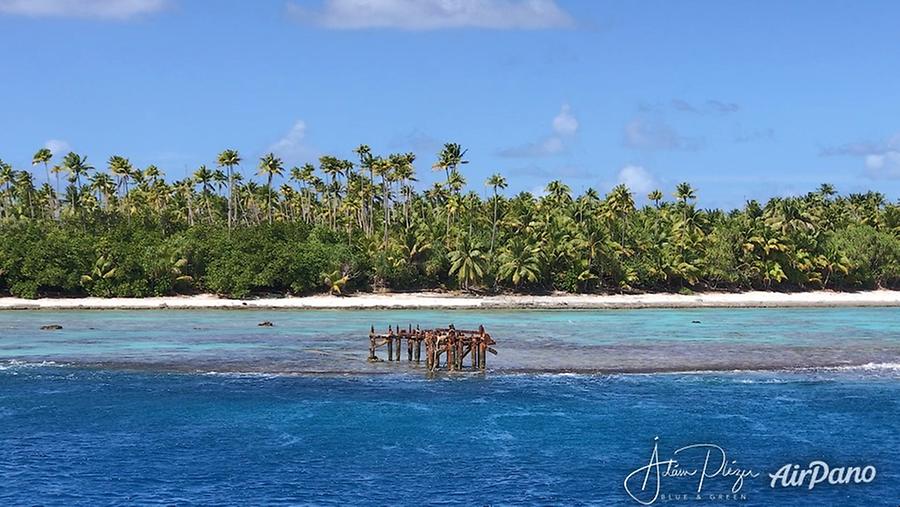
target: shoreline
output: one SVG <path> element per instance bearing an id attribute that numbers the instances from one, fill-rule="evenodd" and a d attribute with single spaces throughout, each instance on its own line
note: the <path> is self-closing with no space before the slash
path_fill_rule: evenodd
<path id="1" fill-rule="evenodd" d="M 125 310 L 184 309 L 188 310 L 209 309 L 353 309 L 494 309 L 501 310 L 524 309 L 633 309 L 726 308 L 820 308 L 843 307 L 900 307 L 900 291 L 883 290 L 856 292 L 815 291 L 790 293 L 755 291 L 736 293 L 698 293 L 690 295 L 659 293 L 632 295 L 580 295 L 570 294 L 531 296 L 523 295 L 472 296 L 432 293 L 395 293 L 350 295 L 341 297 L 321 295 L 297 297 L 268 297 L 244 300 L 229 299 L 207 294 L 188 296 L 174 296 L 143 298 L 44 298 L 31 300 L 11 297 L 0 297 L 0 310 Z"/>

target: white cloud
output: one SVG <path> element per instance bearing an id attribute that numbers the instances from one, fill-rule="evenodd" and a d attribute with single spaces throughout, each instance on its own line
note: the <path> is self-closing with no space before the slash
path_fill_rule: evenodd
<path id="1" fill-rule="evenodd" d="M 71 151 L 71 147 L 69 143 L 62 140 L 52 139 L 44 142 L 44 148 L 49 149 L 52 154 L 56 157 L 64 155 Z"/>
<path id="2" fill-rule="evenodd" d="M 578 120 L 574 117 L 568 104 L 564 104 L 559 113 L 553 120 L 552 125 L 554 131 L 560 135 L 573 135 L 577 132 L 579 125 Z"/>
<path id="3" fill-rule="evenodd" d="M 865 160 L 865 164 L 868 171 L 869 175 L 875 178 L 900 178 L 900 151 L 891 150 L 882 153 L 866 155 Z"/>
<path id="4" fill-rule="evenodd" d="M 267 151 L 273 152 L 278 155 L 288 164 L 295 164 L 299 162 L 305 161 L 314 156 L 314 151 L 306 143 L 306 134 L 307 128 L 306 123 L 302 120 L 298 120 L 284 136 L 269 147 Z"/>
<path id="5" fill-rule="evenodd" d="M 544 157 L 556 155 L 566 151 L 566 140 L 574 136 L 579 128 L 579 123 L 568 104 L 564 104 L 559 112 L 551 122 L 553 133 L 542 138 L 537 141 L 530 142 L 524 145 L 501 150 L 498 155 L 505 157 L 516 158 Z"/>
<path id="6" fill-rule="evenodd" d="M 154 13 L 162 10 L 168 6 L 170 0 L 0 0 L 0 13 L 38 17 L 73 17 L 121 20 L 144 14 Z"/>
<path id="7" fill-rule="evenodd" d="M 288 13 L 299 20 L 328 28 L 343 29 L 387 28 L 409 30 L 427 30 L 461 28 L 506 29 L 531 29 L 568 28 L 574 26 L 575 22 L 569 14 L 556 4 L 556 0 L 325 0 L 319 9 L 304 8 L 294 2 L 287 4 Z"/>
<path id="8" fill-rule="evenodd" d="M 884 168 L 884 166 L 886 155 L 882 154 L 872 154 L 867 156 L 865 161 L 867 168 L 875 170 Z"/>
<path id="9" fill-rule="evenodd" d="M 641 166 L 629 165 L 621 169 L 618 174 L 618 183 L 623 184 L 633 191 L 640 194 L 644 194 L 654 190 L 657 186 L 657 182 L 655 177 L 651 173 Z"/>

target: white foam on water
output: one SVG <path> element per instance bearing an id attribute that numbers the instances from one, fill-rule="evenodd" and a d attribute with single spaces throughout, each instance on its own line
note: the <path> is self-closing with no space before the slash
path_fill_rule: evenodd
<path id="1" fill-rule="evenodd" d="M 0 364 L 0 371 L 7 370 L 12 370 L 28 368 L 51 367 L 60 367 L 67 366 L 66 364 L 58 363 L 54 361 L 48 361 L 32 362 L 13 359 Z"/>
<path id="2" fill-rule="evenodd" d="M 840 371 L 895 371 L 900 372 L 900 363 L 886 362 L 888 363 L 877 363 L 872 362 L 861 365 L 841 366 L 825 369 Z"/>
<path id="3" fill-rule="evenodd" d="M 285 374 L 260 372 L 227 372 L 209 371 L 207 372 L 202 372 L 203 375 L 210 376 L 236 378 L 275 378 L 289 375 Z"/>

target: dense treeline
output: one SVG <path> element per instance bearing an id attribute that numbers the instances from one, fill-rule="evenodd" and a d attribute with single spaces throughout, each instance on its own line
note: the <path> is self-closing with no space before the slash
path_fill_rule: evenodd
<path id="1" fill-rule="evenodd" d="M 323 155 L 318 164 L 287 169 L 276 155 L 268 154 L 254 164 L 260 183 L 241 174 L 246 165 L 237 151 L 223 150 L 213 167 L 201 166 L 189 177 L 169 184 L 158 167 L 135 168 L 127 158 L 113 155 L 102 169 L 93 167 L 85 157 L 72 152 L 60 158 L 43 148 L 34 155 L 33 166 L 47 181 L 38 187 L 32 172 L 0 162 L 0 291 L 27 298 L 45 294 L 144 296 L 207 291 L 239 297 L 268 292 L 299 294 L 318 291 L 447 288 L 533 292 L 552 290 L 587 292 L 630 290 L 876 288 L 900 285 L 900 207 L 874 192 L 839 197 L 827 183 L 802 197 L 772 198 L 765 205 L 750 200 L 741 210 L 698 210 L 695 191 L 687 182 L 677 185 L 669 201 L 659 189 L 647 195 L 650 205 L 637 209 L 630 189 L 620 184 L 603 197 L 592 188 L 575 197 L 561 181 L 550 182 L 543 197 L 522 193 L 509 198 L 501 193 L 508 183 L 498 174 L 485 181 L 490 197 L 486 200 L 465 189 L 466 152 L 457 144 L 446 144 L 433 167 L 444 179 L 423 192 L 416 191 L 413 154 L 373 155 L 368 146 L 357 147 L 354 161 Z"/>

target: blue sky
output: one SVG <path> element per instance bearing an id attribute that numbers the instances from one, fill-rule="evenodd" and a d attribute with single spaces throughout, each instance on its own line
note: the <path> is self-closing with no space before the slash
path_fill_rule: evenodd
<path id="1" fill-rule="evenodd" d="M 225 148 L 238 148 L 245 158 L 244 173 L 253 174 L 257 157 L 273 149 L 294 165 L 326 153 L 351 158 L 354 146 L 367 142 L 376 152 L 415 151 L 423 187 L 438 177 L 429 169 L 442 142 L 456 141 L 469 149 L 470 164 L 463 169 L 471 189 L 485 193 L 484 180 L 493 171 L 508 176 L 511 192 L 540 189 L 549 179 L 564 179 L 576 192 L 591 186 L 603 192 L 623 180 L 640 196 L 657 186 L 669 194 L 677 181 L 692 181 L 704 206 L 740 206 L 745 199 L 802 193 L 827 180 L 844 192 L 875 189 L 896 200 L 900 187 L 900 2 L 758 1 L 754 2 L 534 0 L 0 0 L 0 159 L 26 168 L 34 151 L 43 145 L 79 151 L 100 167 L 111 154 L 126 155 L 141 167 L 154 162 L 172 179 L 184 176 Z"/>

